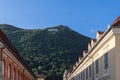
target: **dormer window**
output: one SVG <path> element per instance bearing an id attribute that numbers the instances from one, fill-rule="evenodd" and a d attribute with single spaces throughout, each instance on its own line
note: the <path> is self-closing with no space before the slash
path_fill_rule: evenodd
<path id="1" fill-rule="evenodd" d="M 96 35 L 96 39 L 99 40 L 101 36 L 102 36 L 104 32 L 102 31 L 98 31 Z"/>
<path id="2" fill-rule="evenodd" d="M 91 48 L 91 43 L 88 43 L 88 50 L 92 49 Z"/>
<path id="3" fill-rule="evenodd" d="M 76 66 L 78 66 L 78 62 L 76 62 Z"/>
<path id="4" fill-rule="evenodd" d="M 93 47 L 97 40 L 96 39 L 92 39 L 91 42 L 91 46 Z"/>
<path id="5" fill-rule="evenodd" d="M 82 61 L 83 57 L 79 57 L 79 63 Z"/>
<path id="6" fill-rule="evenodd" d="M 87 54 L 89 52 L 87 51 L 89 50 L 84 50 L 83 53 L 84 58 Z"/>
<path id="7" fill-rule="evenodd" d="M 74 70 L 76 67 L 76 63 L 73 67 Z"/>

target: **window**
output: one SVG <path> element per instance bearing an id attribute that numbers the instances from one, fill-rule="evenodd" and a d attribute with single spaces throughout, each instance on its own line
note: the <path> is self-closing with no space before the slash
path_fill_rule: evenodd
<path id="1" fill-rule="evenodd" d="M 105 53 L 104 56 L 104 69 L 108 69 L 108 53 Z"/>
<path id="2" fill-rule="evenodd" d="M 2 64 L 2 73 L 4 77 L 5 69 L 5 61 L 3 59 Z"/>
<path id="3" fill-rule="evenodd" d="M 92 80 L 94 80 L 94 75 L 95 67 L 94 66 L 95 62 L 93 62 L 91 66 L 91 71 L 92 69 L 91 74 Z"/>
<path id="4" fill-rule="evenodd" d="M 83 80 L 85 80 L 85 72 L 83 70 Z"/>
<path id="5" fill-rule="evenodd" d="M 16 71 L 14 67 L 13 74 L 13 80 L 16 80 Z"/>
<path id="6" fill-rule="evenodd" d="M 79 73 L 79 80 L 81 80 L 81 73 Z"/>
<path id="7" fill-rule="evenodd" d="M 18 71 L 16 71 L 16 80 L 18 80 Z"/>
<path id="8" fill-rule="evenodd" d="M 22 74 L 20 74 L 20 80 L 22 80 Z"/>
<path id="9" fill-rule="evenodd" d="M 91 77 L 91 68 L 92 68 L 90 64 L 89 69 L 89 77 Z"/>
<path id="10" fill-rule="evenodd" d="M 80 74 L 78 74 L 78 80 L 80 80 Z"/>
<path id="11" fill-rule="evenodd" d="M 97 59 L 95 63 L 96 63 L 96 74 L 100 73 L 99 72 L 99 63 Z"/>
<path id="12" fill-rule="evenodd" d="M 88 68 L 86 68 L 86 79 L 88 79 Z"/>
<path id="13" fill-rule="evenodd" d="M 77 76 L 75 76 L 75 80 L 77 80 Z"/>
<path id="14" fill-rule="evenodd" d="M 76 80 L 78 80 L 79 76 L 78 78 L 78 74 L 76 77 Z"/>
<path id="15" fill-rule="evenodd" d="M 82 71 L 81 73 L 81 80 L 82 80 Z"/>
<path id="16" fill-rule="evenodd" d="M 13 70 L 13 80 L 15 80 L 15 77 L 14 79 L 15 76 L 14 77 L 15 74 L 15 70 Z"/>
<path id="17" fill-rule="evenodd" d="M 8 68 L 8 79 L 10 79 L 11 71 L 11 65 L 9 63 Z"/>

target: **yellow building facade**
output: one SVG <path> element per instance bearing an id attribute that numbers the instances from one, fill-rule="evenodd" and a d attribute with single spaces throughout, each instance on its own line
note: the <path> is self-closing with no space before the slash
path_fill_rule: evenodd
<path id="1" fill-rule="evenodd" d="M 120 17 L 118 17 L 112 25 L 110 25 L 108 29 L 104 32 L 98 31 L 96 35 L 96 39 L 92 39 L 90 43 L 88 45 L 88 50 L 84 50 L 83 53 L 83 57 L 80 57 L 79 59 L 73 67 L 67 71 L 65 71 L 63 78 L 65 80 L 120 80 L 120 74 L 119 76 L 120 72 Z"/>

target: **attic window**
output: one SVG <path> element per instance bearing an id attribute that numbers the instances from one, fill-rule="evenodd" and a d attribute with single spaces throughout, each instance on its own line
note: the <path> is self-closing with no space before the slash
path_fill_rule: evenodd
<path id="1" fill-rule="evenodd" d="M 91 48 L 91 43 L 88 43 L 88 50 L 92 49 Z"/>
<path id="2" fill-rule="evenodd" d="M 88 51 L 86 50 L 83 51 L 83 56 L 85 57 L 87 55 Z"/>
<path id="3" fill-rule="evenodd" d="M 96 37 L 97 40 L 101 38 L 100 37 L 103 35 L 104 32 L 102 31 L 98 31 Z"/>
<path id="4" fill-rule="evenodd" d="M 91 46 L 93 47 L 97 40 L 96 39 L 92 39 L 91 42 Z"/>

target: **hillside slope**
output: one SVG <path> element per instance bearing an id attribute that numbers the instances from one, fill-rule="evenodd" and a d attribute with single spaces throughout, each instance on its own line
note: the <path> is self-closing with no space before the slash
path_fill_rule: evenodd
<path id="1" fill-rule="evenodd" d="M 32 30 L 22 29 L 15 27 L 11 25 L 3 24 L 1 24 L 0 27 L 14 45 L 21 54 L 22 56 L 32 69 L 34 71 L 39 71 L 37 72 L 42 73 L 46 75 L 47 75 L 47 80 L 62 80 L 62 75 L 65 69 L 70 67 L 77 59 L 80 56 L 82 56 L 82 51 L 85 49 L 87 49 L 87 45 L 90 40 L 91 39 L 74 31 L 68 27 L 67 26 L 59 25 L 57 26 L 44 29 L 38 29 Z"/>

